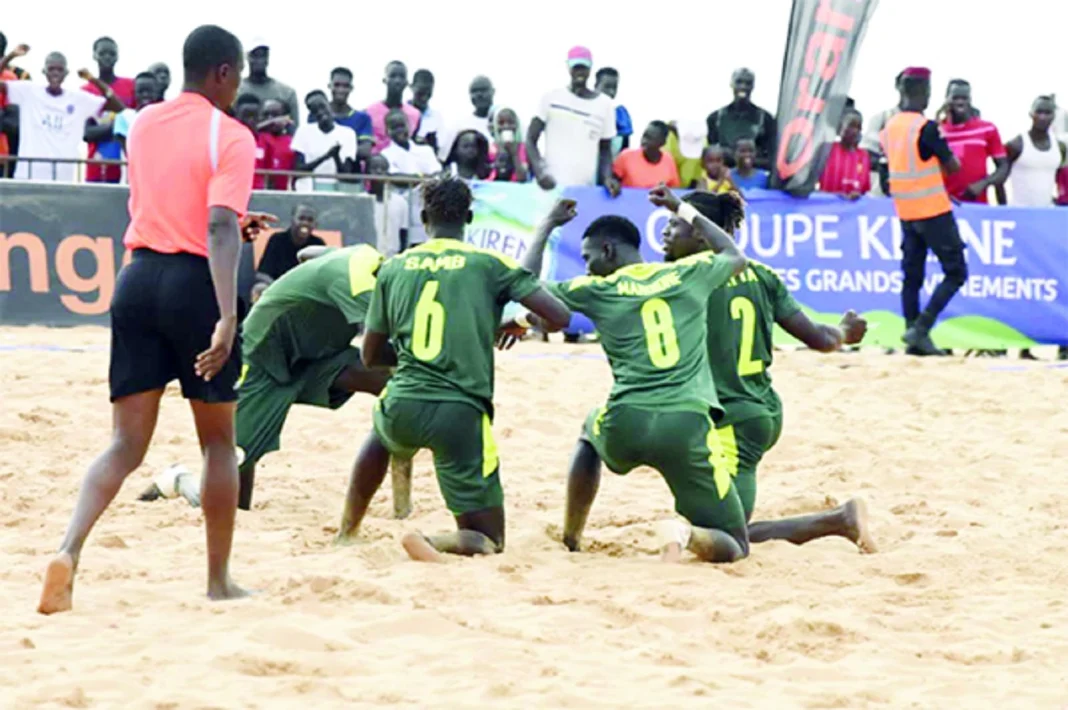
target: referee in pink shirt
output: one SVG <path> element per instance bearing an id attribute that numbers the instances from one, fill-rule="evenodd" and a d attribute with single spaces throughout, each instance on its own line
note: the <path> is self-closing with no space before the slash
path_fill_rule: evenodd
<path id="1" fill-rule="evenodd" d="M 123 241 L 133 252 L 132 262 L 121 272 L 111 305 L 112 335 L 109 378 L 114 433 L 108 449 L 91 464 L 60 551 L 48 566 L 38 611 L 47 614 L 71 609 L 74 576 L 85 539 L 128 475 L 142 463 L 156 426 L 160 400 L 168 383 L 177 379 L 191 406 L 204 459 L 202 500 L 207 532 L 209 597 L 216 600 L 243 597 L 247 593 L 230 580 L 228 569 L 238 492 L 234 437 L 236 389 L 241 368 L 240 349 L 234 345 L 238 325 L 236 275 L 243 227 L 254 230 L 268 216 L 247 214 L 257 151 L 252 133 L 225 113 L 236 97 L 244 64 L 242 45 L 234 35 L 216 26 L 200 26 L 189 35 L 183 47 L 185 80 L 178 98 L 142 110 L 128 138 L 130 222 Z"/>

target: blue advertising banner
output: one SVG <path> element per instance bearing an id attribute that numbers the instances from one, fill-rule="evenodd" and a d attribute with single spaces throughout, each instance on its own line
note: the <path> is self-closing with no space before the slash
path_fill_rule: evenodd
<path id="1" fill-rule="evenodd" d="M 852 308 L 869 320 L 868 344 L 899 347 L 904 325 L 901 315 L 900 227 L 889 198 L 867 197 L 854 202 L 818 192 L 803 200 L 779 192 L 755 190 L 747 193 L 747 220 L 735 238 L 748 256 L 775 268 L 810 316 L 823 322 L 836 322 L 844 311 Z M 976 349 L 1028 347 L 1037 344 L 1068 344 L 1068 209 L 1040 209 L 964 205 L 954 209 L 966 247 L 970 278 L 943 315 L 932 334 L 939 346 Z M 564 195 L 578 201 L 578 218 L 555 235 L 549 279 L 562 280 L 585 273 L 580 254 L 581 235 L 593 218 L 610 213 L 626 216 L 638 225 L 643 235 L 643 255 L 649 261 L 662 261 L 662 232 L 670 214 L 649 204 L 645 191 L 625 190 L 619 198 L 612 200 L 602 188 L 567 188 Z M 943 277 L 940 266 L 931 255 L 921 299 L 926 299 Z M 591 323 L 577 315 L 572 329 L 591 330 Z"/>

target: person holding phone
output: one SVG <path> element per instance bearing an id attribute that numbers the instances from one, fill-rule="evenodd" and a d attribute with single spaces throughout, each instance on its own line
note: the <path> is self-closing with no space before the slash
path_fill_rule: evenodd
<path id="1" fill-rule="evenodd" d="M 525 143 L 519 140 L 521 133 L 517 114 L 512 108 L 501 108 L 495 113 L 492 128 L 493 141 L 490 151 L 490 161 L 493 167 L 489 180 L 512 182 L 525 182 L 529 180 L 530 172 Z"/>

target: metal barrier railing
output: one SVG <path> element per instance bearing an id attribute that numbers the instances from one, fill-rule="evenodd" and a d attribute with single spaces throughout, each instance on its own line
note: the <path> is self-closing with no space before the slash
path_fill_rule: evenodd
<path id="1" fill-rule="evenodd" d="M 389 186 L 394 185 L 404 187 L 414 184 L 412 178 L 388 175 L 320 173 L 304 171 L 257 169 L 254 174 L 267 178 L 272 177 L 283 177 L 288 178 L 286 190 L 275 191 L 294 191 L 295 180 L 306 178 L 317 180 L 328 180 L 343 184 L 358 185 L 365 182 L 384 182 Z M 43 163 L 51 164 L 51 181 L 58 181 L 57 165 L 75 165 L 77 169 L 74 182 L 86 182 L 83 169 L 91 165 L 127 167 L 127 160 L 71 158 L 48 158 L 1 155 L 0 166 L 6 167 L 11 163 L 27 163 L 31 165 Z M 90 184 L 125 184 L 125 172 L 118 183 L 104 182 L 94 182 Z"/>

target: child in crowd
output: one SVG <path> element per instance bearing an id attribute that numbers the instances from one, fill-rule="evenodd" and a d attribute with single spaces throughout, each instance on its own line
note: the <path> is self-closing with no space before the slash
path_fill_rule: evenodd
<path id="1" fill-rule="evenodd" d="M 735 146 L 735 156 L 736 166 L 730 173 L 731 178 L 737 187 L 744 190 L 751 189 L 767 189 L 769 182 L 769 171 L 755 168 L 756 146 L 752 139 L 739 139 Z"/>
<path id="2" fill-rule="evenodd" d="M 703 179 L 693 180 L 692 188 L 700 189 L 715 194 L 723 194 L 737 189 L 731 178 L 730 172 L 726 165 L 724 152 L 721 146 L 715 145 L 710 145 L 705 147 L 702 153 Z"/>

